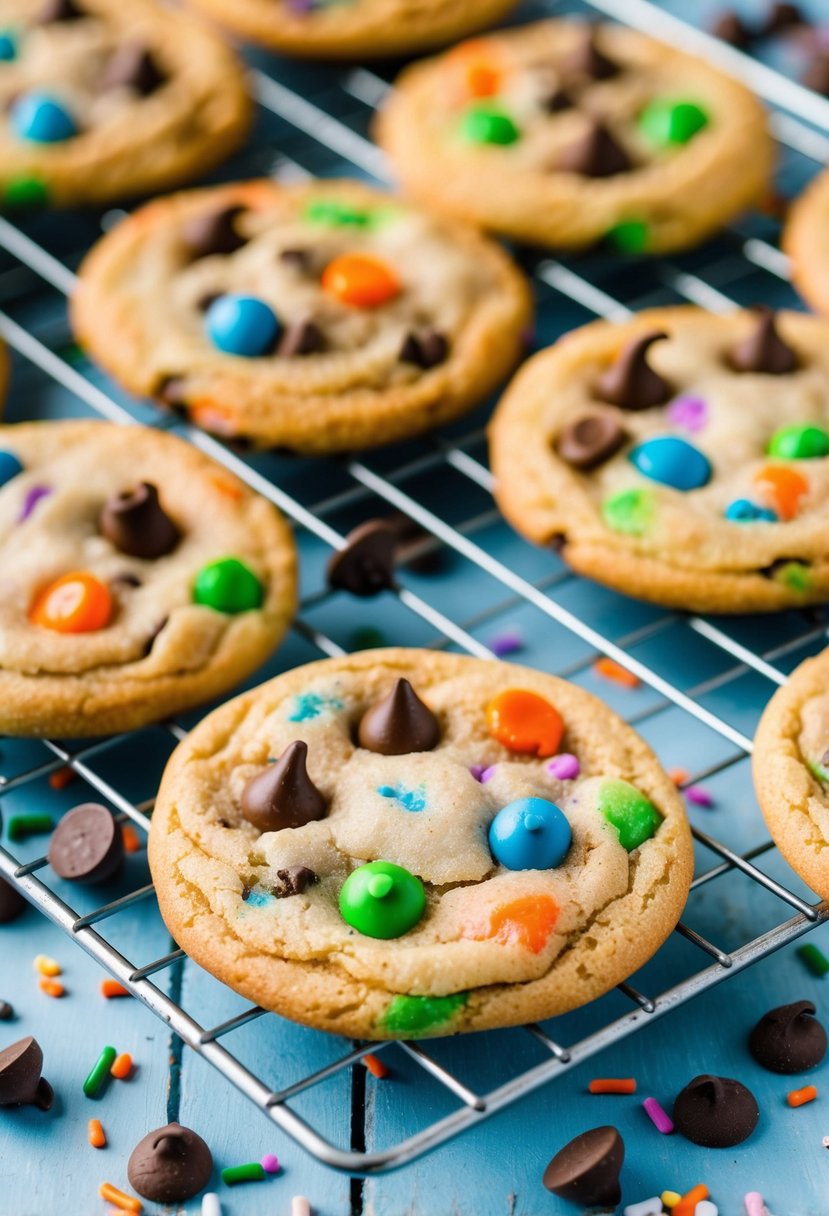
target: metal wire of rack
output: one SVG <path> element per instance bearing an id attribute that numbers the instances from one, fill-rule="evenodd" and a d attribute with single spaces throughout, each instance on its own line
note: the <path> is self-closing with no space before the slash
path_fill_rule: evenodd
<path id="1" fill-rule="evenodd" d="M 583 1038 L 564 1046 L 539 1024 L 522 1028 L 542 1048 L 543 1061 L 485 1092 L 476 1092 L 420 1043 L 358 1044 L 328 1065 L 283 1088 L 275 1090 L 241 1062 L 223 1042 L 238 1028 L 267 1014 L 256 1005 L 219 1024 L 205 1027 L 152 979 L 186 957 L 179 948 L 139 966 L 124 956 L 102 933 L 102 923 L 155 896 L 151 883 L 81 915 L 43 882 L 45 856 L 23 861 L 0 846 L 0 872 L 43 912 L 309 1153 L 332 1168 L 358 1175 L 378 1174 L 412 1161 L 533 1090 L 563 1076 L 581 1062 L 753 964 L 829 918 L 829 905 L 805 900 L 754 864 L 775 847 L 767 840 L 741 854 L 707 832 L 694 829 L 695 838 L 716 860 L 693 880 L 695 891 L 738 872 L 765 890 L 793 914 L 728 952 L 682 922 L 675 931 L 702 955 L 699 968 L 655 997 L 624 983 L 618 989 L 631 1009 Z M 669 612 L 615 641 L 565 607 L 559 594 L 575 577 L 565 572 L 531 582 L 489 552 L 473 537 L 496 513 L 491 509 L 454 525 L 404 488 L 413 477 L 449 468 L 489 495 L 492 475 L 473 451 L 481 445 L 481 431 L 429 438 L 418 455 L 389 469 L 373 458 L 344 460 L 347 488 L 308 507 L 214 437 L 159 412 L 149 421 L 160 427 L 176 426 L 188 439 L 274 503 L 299 528 L 336 550 L 345 537 L 326 521 L 336 508 L 378 501 L 419 524 L 431 545 L 446 546 L 500 586 L 511 602 L 530 605 L 596 653 L 615 659 L 658 696 L 656 705 L 629 719 L 636 724 L 673 707 L 716 733 L 730 747 L 725 756 L 687 777 L 687 786 L 723 772 L 742 762 L 751 750 L 751 738 L 702 704 L 705 693 L 752 671 L 775 686 L 786 681 L 780 662 L 804 644 L 823 641 L 828 630 L 821 614 L 803 615 L 803 630 L 763 652 L 744 644 L 723 623 Z M 291 1106 L 292 1099 L 347 1069 L 369 1052 L 400 1050 L 458 1101 L 455 1110 L 400 1141 L 370 1152 L 334 1144 Z M 786 109 L 773 114 L 773 129 L 784 151 L 822 164 L 829 159 L 829 104 L 768 68 L 686 26 L 648 0 L 590 0 L 594 9 L 709 56 L 744 78 L 769 101 Z M 357 169 L 383 181 L 386 168 L 380 151 L 335 113 L 257 69 L 252 73 L 259 105 Z M 148 832 L 152 800 L 134 803 L 95 764 L 124 741 L 122 735 L 73 747 L 43 739 L 44 759 L 0 780 L 0 797 L 27 788 L 65 765 L 115 808 L 116 817 Z M 0 310 L 0 336 L 25 360 L 105 418 L 120 424 L 135 423 L 132 413 L 6 311 Z M 629 649 L 678 622 L 721 652 L 731 663 L 722 673 L 683 691 Z M 593 315 L 624 319 L 632 309 L 580 264 L 543 257 L 530 265 L 539 282 Z M 3 277 L 13 283 L 21 271 L 34 276 L 63 296 L 72 292 L 76 276 L 66 264 L 10 220 L 0 217 L 0 245 L 14 265 Z M 471 631 L 478 617 L 461 624 L 408 587 L 397 590 L 398 602 L 436 632 L 435 646 L 453 645 L 479 657 L 494 655 Z M 656 290 L 722 312 L 736 302 L 704 274 L 665 259 L 656 266 Z M 730 235 L 730 253 L 772 279 L 786 280 L 786 259 L 769 240 L 734 229 Z M 371 109 L 383 98 L 388 82 L 362 68 L 339 74 L 341 92 Z M 341 645 L 306 619 L 310 601 L 304 601 L 294 629 L 318 651 L 330 657 L 344 653 Z M 286 177 L 306 172 L 298 160 L 280 155 L 275 172 Z M 580 657 L 560 674 L 575 676 L 591 662 Z M 179 723 L 163 724 L 176 742 L 187 733 Z M 544 11 L 577 8 L 574 4 L 545 4 Z"/>

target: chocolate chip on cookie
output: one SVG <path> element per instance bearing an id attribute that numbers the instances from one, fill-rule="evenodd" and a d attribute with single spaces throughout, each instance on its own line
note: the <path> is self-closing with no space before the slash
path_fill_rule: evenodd
<path id="1" fill-rule="evenodd" d="M 563 69 L 566 74 L 593 80 L 607 80 L 619 74 L 620 67 L 600 49 L 597 43 L 599 31 L 595 25 L 590 25 L 580 40 L 576 49 L 564 60 Z"/>
<path id="2" fill-rule="evenodd" d="M 407 334 L 401 348 L 399 357 L 402 362 L 411 363 L 424 369 L 428 369 L 439 365 L 445 361 L 449 352 L 449 345 L 445 335 L 436 330 L 428 330 L 422 333 L 411 331 Z"/>
<path id="3" fill-rule="evenodd" d="M 778 333 L 774 311 L 764 306 L 756 309 L 757 320 L 752 332 L 738 343 L 730 353 L 729 361 L 734 369 L 741 372 L 751 372 L 775 375 L 785 375 L 795 370 L 798 365 L 797 357 L 791 347 Z"/>
<path id="4" fill-rule="evenodd" d="M 275 898 L 288 898 L 302 893 L 319 880 L 316 873 L 307 866 L 298 865 L 277 870 L 278 885 L 274 889 Z"/>
<path id="5" fill-rule="evenodd" d="M 576 418 L 561 431 L 555 441 L 555 450 L 561 458 L 573 467 L 583 470 L 590 470 L 599 466 L 615 454 L 629 438 L 627 433 L 611 412 L 594 411 Z"/>
<path id="6" fill-rule="evenodd" d="M 152 52 L 145 44 L 133 43 L 120 46 L 106 66 L 101 85 L 105 89 L 128 88 L 143 96 L 148 96 L 153 93 L 165 83 L 167 78 Z"/>
<path id="7" fill-rule="evenodd" d="M 291 358 L 317 353 L 325 349 L 325 339 L 321 329 L 312 319 L 303 319 L 289 326 L 285 330 L 281 338 L 276 352 L 280 357 Z"/>
<path id="8" fill-rule="evenodd" d="M 194 215 L 185 224 L 182 230 L 182 239 L 192 260 L 214 255 L 229 255 L 246 244 L 246 238 L 239 233 L 236 222 L 246 209 L 240 205 L 230 205 L 219 209 Z"/>
<path id="9" fill-rule="evenodd" d="M 147 482 L 142 482 L 132 489 L 120 492 L 112 496 L 102 509 L 100 520 L 100 532 L 120 551 L 129 555 L 145 559 L 154 559 L 166 555 L 174 549 L 180 538 L 180 531 L 164 510 L 160 502 L 156 486 Z"/>
<path id="10" fill-rule="evenodd" d="M 261 832 L 273 832 L 289 827 L 293 829 L 326 816 L 328 802 L 314 784 L 307 771 L 307 743 L 297 740 L 285 750 L 279 760 L 249 780 L 245 786 L 241 798 L 241 807 L 244 818 Z"/>
<path id="11" fill-rule="evenodd" d="M 611 367 L 606 371 L 597 384 L 597 394 L 601 400 L 631 411 L 644 410 L 664 403 L 671 396 L 671 386 L 649 364 L 647 356 L 652 344 L 668 339 L 667 333 L 659 331 L 648 331 L 629 340 Z"/>
<path id="12" fill-rule="evenodd" d="M 628 171 L 632 166 L 632 160 L 604 124 L 592 118 L 587 128 L 579 140 L 564 151 L 557 162 L 556 168 L 591 178 L 604 178 Z"/>
<path id="13" fill-rule="evenodd" d="M 414 752 L 428 751 L 437 746 L 440 738 L 440 727 L 435 716 L 417 695 L 408 680 L 399 677 L 388 695 L 369 709 L 360 721 L 358 734 L 360 746 L 384 755 L 399 755 Z"/>

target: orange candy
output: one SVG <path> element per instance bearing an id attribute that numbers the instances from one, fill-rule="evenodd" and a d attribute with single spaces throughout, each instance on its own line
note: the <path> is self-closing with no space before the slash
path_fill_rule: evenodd
<path id="1" fill-rule="evenodd" d="M 101 1123 L 98 1119 L 90 1119 L 88 1125 L 88 1141 L 91 1146 L 98 1149 L 106 1148 L 107 1142 L 107 1138 Z"/>
<path id="2" fill-rule="evenodd" d="M 379 259 L 361 254 L 343 254 L 329 263 L 322 275 L 322 286 L 327 293 L 346 305 L 362 308 L 372 308 L 380 306 L 394 299 L 401 291 L 400 283 L 391 269 Z"/>
<path id="3" fill-rule="evenodd" d="M 135 829 L 130 824 L 123 824 L 121 830 L 123 846 L 126 852 L 131 853 L 135 853 L 141 850 L 142 846 L 141 839 Z"/>
<path id="4" fill-rule="evenodd" d="M 63 633 L 80 633 L 96 631 L 105 628 L 111 619 L 113 603 L 107 586 L 88 572 L 72 572 L 61 577 L 45 587 L 36 595 L 29 613 L 31 623 Z"/>
<path id="5" fill-rule="evenodd" d="M 389 1069 L 385 1063 L 378 1057 L 369 1053 L 363 1057 L 364 1064 L 368 1071 L 377 1079 L 383 1079 L 389 1076 Z"/>
<path id="6" fill-rule="evenodd" d="M 486 711 L 487 726 L 491 735 L 511 751 L 522 754 L 533 754 L 539 757 L 553 756 L 557 751 L 564 731 L 563 720 L 558 712 L 548 701 L 536 694 L 525 690 L 511 689 L 498 694 L 488 705 Z"/>
<path id="7" fill-rule="evenodd" d="M 504 945 L 519 945 L 537 954 L 543 949 L 555 927 L 559 914 L 558 904 L 549 896 L 533 896 L 522 897 L 493 909 L 485 923 L 479 922 L 464 927 L 460 933 L 463 938 L 474 940 L 493 940 Z"/>
<path id="8" fill-rule="evenodd" d="M 765 466 L 755 474 L 754 480 L 761 488 L 770 506 L 777 514 L 781 520 L 788 521 L 796 516 L 799 508 L 800 500 L 809 488 L 808 482 L 800 473 L 786 466 Z"/>
<path id="9" fill-rule="evenodd" d="M 455 77 L 458 81 L 463 100 L 474 98 L 487 98 L 495 96 L 500 92 L 503 79 L 503 71 L 496 60 L 494 48 L 479 40 L 472 40 L 457 46 L 447 57 Z"/>

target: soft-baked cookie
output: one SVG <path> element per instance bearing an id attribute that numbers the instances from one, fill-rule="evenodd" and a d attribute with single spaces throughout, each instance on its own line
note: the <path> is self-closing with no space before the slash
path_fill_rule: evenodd
<path id="1" fill-rule="evenodd" d="M 552 247 L 584 247 L 604 237 L 626 251 L 662 252 L 695 244 L 757 198 L 769 178 L 773 152 L 761 106 L 745 87 L 705 63 L 628 29 L 605 24 L 595 28 L 570 20 L 551 20 L 478 39 L 404 71 L 379 117 L 376 131 L 406 190 L 415 197 L 515 239 Z"/>
<path id="2" fill-rule="evenodd" d="M 517 0 L 187 0 L 191 5 L 242 37 L 289 55 L 331 59 L 370 58 L 413 53 L 443 45 L 494 23 L 516 5 Z"/>
<path id="3" fill-rule="evenodd" d="M 823 898 L 829 899 L 829 691 L 829 649 L 800 664 L 784 686 L 778 690 L 767 705 L 756 732 L 753 754 L 753 776 L 758 800 L 775 843 L 792 868 Z"/>
<path id="4" fill-rule="evenodd" d="M 818 175 L 790 209 L 783 235 L 783 248 L 790 258 L 792 275 L 795 284 L 808 303 L 820 312 L 829 313 L 829 170 Z"/>
<path id="5" fill-rule="evenodd" d="M 0 566 L 3 572 L 0 600 L 0 731 L 6 734 L 83 736 L 127 730 L 189 708 L 223 692 L 254 670 L 273 650 L 292 616 L 296 596 L 293 537 L 273 506 L 190 445 L 169 434 L 145 428 L 87 421 L 29 423 L 0 427 Z"/>
<path id="6" fill-rule="evenodd" d="M 490 429 L 490 453 L 498 504 L 517 530 L 538 543 L 556 545 L 573 569 L 637 598 L 696 611 L 739 612 L 774 610 L 829 600 L 829 323 L 800 313 L 736 312 L 723 317 L 691 306 L 647 311 L 626 323 L 596 322 L 572 333 L 531 360 L 515 378 L 498 407 Z"/>
<path id="7" fill-rule="evenodd" d="M 685 903 L 692 871 L 691 843 L 680 796 L 646 744 L 606 706 L 579 688 L 530 669 L 427 651 L 387 649 L 316 662 L 278 677 L 211 713 L 175 752 L 165 771 L 152 821 L 148 853 L 162 914 L 175 939 L 200 965 L 263 1007 L 319 1028 L 358 1038 L 417 1038 L 550 1018 L 600 995 L 642 966 L 670 933 Z"/>
<path id="8" fill-rule="evenodd" d="M 258 445 L 317 454 L 377 445 L 414 435 L 459 415 L 481 401 L 511 369 L 519 356 L 531 308 L 527 283 L 502 250 L 473 231 L 356 183 L 322 181 L 288 188 L 263 180 L 183 193 L 147 204 L 108 233 L 84 261 L 71 312 L 78 341 L 128 388 L 185 409 L 204 428 L 225 437 L 243 436 Z"/>
<path id="9" fill-rule="evenodd" d="M 13 205 L 99 203 L 137 193 L 148 193 L 188 181 L 219 162 L 244 138 L 250 119 L 250 105 L 241 67 L 232 52 L 211 32 L 195 20 L 153 0 L 0 0 L 0 201 Z"/>

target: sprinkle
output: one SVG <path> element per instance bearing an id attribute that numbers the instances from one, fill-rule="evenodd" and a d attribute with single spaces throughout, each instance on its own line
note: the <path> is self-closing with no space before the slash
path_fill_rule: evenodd
<path id="1" fill-rule="evenodd" d="M 102 1088 L 109 1074 L 117 1055 L 116 1048 L 105 1046 L 83 1084 L 83 1093 L 88 1097 L 95 1098 Z"/>
<path id="2" fill-rule="evenodd" d="M 0 1021 L 6 1021 L 11 1020 L 14 1016 L 14 1008 L 10 1003 L 4 1000 L 0 1000 Z"/>
<path id="3" fill-rule="evenodd" d="M 12 816 L 8 822 L 8 836 L 10 841 L 21 841 L 30 835 L 47 833 L 53 831 L 54 823 L 50 815 L 43 814 L 25 814 Z"/>
<path id="4" fill-rule="evenodd" d="M 672 783 L 678 787 L 683 785 L 688 779 L 690 775 L 687 769 L 680 768 L 673 768 L 667 771 Z"/>
<path id="5" fill-rule="evenodd" d="M 60 790 L 64 788 L 74 780 L 76 775 L 73 769 L 69 765 L 64 765 L 57 769 L 48 776 L 48 785 L 54 790 Z"/>
<path id="6" fill-rule="evenodd" d="M 372 1054 L 367 1054 L 363 1057 L 363 1061 L 367 1069 L 375 1078 L 382 1079 L 388 1077 L 390 1071 L 386 1064 L 376 1056 Z"/>
<path id="7" fill-rule="evenodd" d="M 56 979 L 42 978 L 39 982 L 39 987 L 41 991 L 53 998 L 60 998 L 64 996 L 66 991 L 64 985 Z"/>
<path id="8" fill-rule="evenodd" d="M 274 1154 L 267 1154 L 261 1159 L 260 1164 L 267 1174 L 278 1174 L 280 1171 L 280 1163 L 278 1157 Z"/>
<path id="9" fill-rule="evenodd" d="M 135 853 L 140 851 L 143 846 L 140 838 L 134 827 L 128 824 L 123 824 L 121 830 L 122 838 L 124 849 L 127 853 Z"/>
<path id="10" fill-rule="evenodd" d="M 818 977 L 824 977 L 829 971 L 829 961 L 821 951 L 813 944 L 808 944 L 797 948 L 796 953 L 803 961 L 811 972 Z"/>
<path id="11" fill-rule="evenodd" d="M 813 1101 L 817 1098 L 818 1094 L 817 1088 L 813 1085 L 809 1085 L 800 1089 L 789 1092 L 787 1096 L 787 1101 L 790 1107 L 798 1107 Z"/>
<path id="12" fill-rule="evenodd" d="M 476 781 L 480 782 L 485 771 L 485 766 L 477 764 L 470 766 L 469 770 L 471 774 Z"/>
<path id="13" fill-rule="evenodd" d="M 681 1200 L 681 1196 L 678 1192 L 667 1190 L 661 1193 L 661 1199 L 664 1206 L 669 1209 L 673 1209 Z"/>
<path id="14" fill-rule="evenodd" d="M 138 1216 L 143 1212 L 143 1205 L 140 1200 L 121 1191 L 108 1182 L 102 1182 L 99 1187 L 99 1195 L 104 1199 L 116 1205 L 119 1209 L 128 1211 Z"/>
<path id="15" fill-rule="evenodd" d="M 714 1203 L 707 1199 L 697 1202 L 692 1216 L 718 1216 L 718 1208 Z"/>
<path id="16" fill-rule="evenodd" d="M 487 783 L 495 774 L 498 765 L 491 765 L 483 770 L 479 779 L 482 784 Z"/>
<path id="17" fill-rule="evenodd" d="M 130 1053 L 122 1053 L 117 1056 L 110 1069 L 110 1075 L 117 1079 L 122 1080 L 128 1079 L 133 1069 L 133 1062 Z"/>
<path id="18" fill-rule="evenodd" d="M 662 1200 L 658 1196 L 628 1206 L 623 1209 L 623 1216 L 662 1216 L 663 1208 Z"/>
<path id="19" fill-rule="evenodd" d="M 107 1138 L 101 1123 L 98 1119 L 89 1119 L 88 1128 L 88 1141 L 91 1146 L 97 1149 L 101 1149 L 107 1146 Z"/>
<path id="20" fill-rule="evenodd" d="M 222 1216 L 221 1204 L 217 1193 L 208 1192 L 202 1197 L 201 1216 Z"/>
<path id="21" fill-rule="evenodd" d="M 260 1181 L 266 1178 L 266 1173 L 262 1165 L 258 1161 L 237 1166 L 226 1167 L 221 1173 L 222 1181 L 229 1186 L 253 1180 Z"/>
<path id="22" fill-rule="evenodd" d="M 591 1094 L 632 1094 L 636 1092 L 637 1084 L 635 1078 L 599 1078 L 589 1081 L 588 1089 Z"/>
<path id="23" fill-rule="evenodd" d="M 32 513 L 40 500 L 52 493 L 51 487 L 43 485 L 35 485 L 30 488 L 25 495 L 21 510 L 17 518 L 17 523 L 22 523 L 26 521 Z"/>
<path id="24" fill-rule="evenodd" d="M 33 961 L 33 967 L 40 975 L 48 977 L 55 977 L 62 974 L 62 967 L 56 960 L 44 955 L 38 954 Z"/>
<path id="25" fill-rule="evenodd" d="M 130 992 L 117 981 L 110 979 L 106 979 L 101 982 L 100 987 L 100 991 L 105 998 L 110 999 L 131 996 Z"/>
<path id="26" fill-rule="evenodd" d="M 747 1193 L 744 1198 L 744 1202 L 746 1211 L 746 1216 L 766 1216 L 766 1210 L 763 1198 L 760 1193 L 755 1191 Z"/>
<path id="27" fill-rule="evenodd" d="M 311 1209 L 309 1202 L 306 1198 L 299 1196 L 293 1196 L 291 1203 L 291 1216 L 312 1216 Z"/>
<path id="28" fill-rule="evenodd" d="M 660 1133 L 666 1135 L 672 1133 L 674 1129 L 673 1123 L 667 1114 L 658 1102 L 653 1097 L 647 1097 L 643 1103 L 643 1107 L 646 1113 Z"/>
<path id="29" fill-rule="evenodd" d="M 711 794 L 705 788 L 698 786 L 689 786 L 684 792 L 685 796 L 689 802 L 695 805 L 707 808 L 711 808 L 714 804 L 714 800 Z"/>
<path id="30" fill-rule="evenodd" d="M 704 400 L 696 397 L 689 396 L 677 398 L 668 405 L 666 413 L 669 420 L 675 425 L 692 432 L 700 431 L 706 426 L 708 415 L 708 408 Z"/>
<path id="31" fill-rule="evenodd" d="M 502 658 L 520 651 L 524 648 L 524 640 L 517 631 L 505 631 L 493 636 L 489 641 L 488 645 L 497 658 Z"/>
<path id="32" fill-rule="evenodd" d="M 698 1184 L 685 1194 L 675 1206 L 673 1210 L 674 1216 L 695 1216 L 695 1211 L 696 1207 L 699 1202 L 708 1198 L 709 1194 L 708 1188 L 703 1184 Z"/>
<path id="33" fill-rule="evenodd" d="M 596 674 L 606 679 L 628 688 L 634 688 L 640 685 L 639 678 L 613 659 L 606 657 L 602 657 L 594 663 L 593 670 Z"/>
<path id="34" fill-rule="evenodd" d="M 549 773 L 554 777 L 560 780 L 571 780 L 577 778 L 581 771 L 581 766 L 576 756 L 569 753 L 560 753 L 549 761 L 546 766 Z"/>

